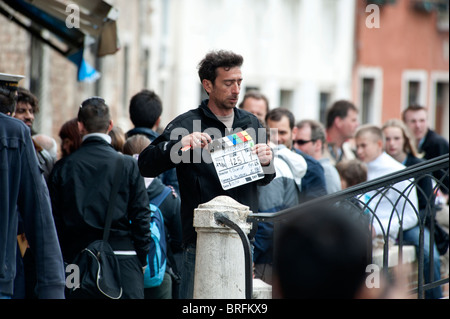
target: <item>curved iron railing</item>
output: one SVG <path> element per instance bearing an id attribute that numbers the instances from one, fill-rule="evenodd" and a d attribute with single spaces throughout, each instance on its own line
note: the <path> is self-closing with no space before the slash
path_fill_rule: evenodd
<path id="1" fill-rule="evenodd" d="M 280 222 L 287 217 L 291 218 L 295 214 L 300 214 L 307 208 L 324 203 L 345 204 L 360 209 L 362 213 L 368 216 L 371 227 L 375 228 L 383 241 L 383 270 L 387 275 L 388 270 L 389 246 L 390 238 L 394 238 L 399 248 L 398 264 L 402 263 L 403 258 L 401 249 L 404 244 L 403 232 L 410 228 L 403 229 L 403 222 L 409 223 L 406 227 L 411 226 L 411 221 L 419 227 L 419 243 L 417 251 L 418 269 L 418 286 L 410 293 L 418 293 L 418 298 L 424 298 L 425 291 L 450 282 L 448 277 L 435 281 L 433 277 L 433 264 L 434 250 L 430 248 L 430 279 L 428 283 L 424 284 L 424 240 L 425 228 L 429 228 L 430 236 L 430 246 L 433 247 L 435 229 L 434 225 L 436 212 L 436 194 L 439 187 L 448 193 L 449 155 L 447 154 L 437 158 L 414 165 L 392 174 L 359 184 L 341 191 L 314 199 L 291 208 L 274 213 L 253 213 L 248 216 L 248 221 L 270 222 Z M 430 178 L 434 185 L 431 193 L 426 193 L 420 186 L 421 179 Z M 419 210 L 416 199 L 417 195 L 422 195 L 427 204 Z M 372 240 L 370 240 L 370 255 L 367 263 L 371 263 L 372 252 L 371 248 Z M 251 278 L 249 272 L 246 279 L 247 285 Z M 246 253 L 246 259 L 252 257 L 247 254 L 248 249 L 244 249 Z M 221 217 L 220 222 L 227 225 Z M 252 260 L 246 260 L 247 266 Z M 391 210 L 387 211 L 389 205 Z"/>

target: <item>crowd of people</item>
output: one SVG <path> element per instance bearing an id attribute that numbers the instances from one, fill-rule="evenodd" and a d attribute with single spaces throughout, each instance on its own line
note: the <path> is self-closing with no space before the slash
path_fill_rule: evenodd
<path id="1" fill-rule="evenodd" d="M 114 178 L 114 169 L 119 160 L 124 163 L 111 226 L 110 243 L 119 261 L 123 293 L 122 298 L 193 298 L 196 245 L 196 234 L 193 224 L 194 208 L 220 195 L 228 195 L 258 213 L 276 212 L 400 170 L 408 166 L 448 153 L 449 142 L 428 127 L 426 107 L 412 105 L 403 111 L 403 118 L 388 120 L 382 127 L 358 123 L 358 109 L 351 101 L 338 100 L 329 107 L 325 124 L 310 118 L 297 121 L 291 111 L 281 107 L 271 108 L 267 97 L 260 91 L 248 91 L 237 106 L 241 90 L 243 56 L 229 51 L 211 51 L 198 64 L 200 81 L 208 96 L 199 106 L 174 118 L 165 128 L 160 127 L 163 102 L 155 92 L 145 89 L 133 96 L 129 105 L 130 119 L 135 128 L 125 132 L 114 124 L 106 101 L 100 97 L 88 98 L 81 103 L 79 110 L 62 125 L 59 131 L 60 156 L 56 156 L 56 138 L 36 133 L 33 128 L 34 115 L 39 111 L 39 103 L 32 93 L 16 85 L 20 79 L 0 78 L 0 134 L 2 163 L 1 178 L 0 226 L 3 230 L 0 239 L 3 248 L 0 258 L 6 272 L 0 273 L 0 298 L 65 298 L 65 263 L 70 264 L 76 254 L 94 240 L 102 238 L 107 206 Z M 254 276 L 276 287 L 280 297 L 304 297 L 287 275 L 300 272 L 291 267 L 301 267 L 299 257 L 294 261 L 289 255 L 295 254 L 295 249 L 305 249 L 305 244 L 296 234 L 303 232 L 311 237 L 311 227 L 326 227 L 329 221 L 340 227 L 342 220 L 323 213 L 315 220 L 296 221 L 281 237 L 282 249 L 274 241 L 274 225 L 270 222 L 255 222 L 249 235 L 253 249 Z M 208 148 L 211 141 L 245 129 L 256 143 L 252 149 L 264 172 L 262 178 L 225 191 L 222 187 Z M 397 183 L 394 189 L 375 202 L 376 192 L 365 194 L 375 204 L 379 223 L 373 223 L 373 238 L 389 229 L 389 238 L 395 241 L 398 235 L 399 223 L 390 221 L 394 203 L 402 210 L 403 240 L 419 247 L 419 226 L 415 211 L 426 212 L 433 189 L 432 179 L 428 177 L 417 182 L 420 191 L 410 191 L 407 199 L 399 200 L 398 193 L 410 186 L 407 181 Z M 144 289 L 143 276 L 150 244 L 150 200 L 160 194 L 167 186 L 172 190 L 160 207 L 163 214 L 170 257 L 164 280 L 160 287 Z M 425 273 L 429 273 L 429 264 L 433 265 L 435 280 L 440 278 L 440 251 L 430 246 L 429 235 L 425 235 Z M 448 201 L 448 177 L 437 171 L 436 179 L 444 181 L 439 194 Z M 338 235 L 336 242 L 358 241 L 358 231 L 351 236 L 347 230 L 340 230 L 347 238 Z M 427 298 L 440 298 L 443 294 L 439 287 L 427 291 Z M 339 265 L 340 269 L 353 262 L 354 254 L 349 250 L 347 262 Z M 356 257 L 352 265 L 360 271 L 363 263 Z M 435 250 L 433 263 L 427 259 L 429 249 Z M 304 258 L 315 258 L 315 253 L 305 250 Z M 307 271 L 319 270 L 311 262 Z M 353 289 L 347 296 L 353 299 L 357 294 Z M 361 288 L 359 280 L 354 289 Z M 356 254 L 364 254 L 362 247 Z M 347 273 L 355 273 L 350 266 Z"/>

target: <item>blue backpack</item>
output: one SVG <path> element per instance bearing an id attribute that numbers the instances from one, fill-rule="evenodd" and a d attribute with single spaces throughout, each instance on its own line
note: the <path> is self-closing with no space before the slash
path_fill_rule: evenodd
<path id="1" fill-rule="evenodd" d="M 160 286 L 163 280 L 166 267 L 167 257 L 166 259 L 167 248 L 167 244 L 163 216 L 159 208 L 161 204 L 167 196 L 172 191 L 171 188 L 166 186 L 164 190 L 156 197 L 150 200 L 151 219 L 150 223 L 151 237 L 150 249 L 147 257 L 148 265 L 145 270 L 144 277 L 144 288 L 150 288 Z"/>

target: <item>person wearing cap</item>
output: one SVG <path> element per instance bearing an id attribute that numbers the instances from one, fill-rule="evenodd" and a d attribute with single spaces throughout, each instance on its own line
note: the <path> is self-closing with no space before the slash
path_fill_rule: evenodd
<path id="1" fill-rule="evenodd" d="M 12 117 L 15 109 L 15 99 L 18 83 L 24 77 L 0 73 L 0 161 L 2 168 L 0 172 L 0 223 L 1 227 L 0 236 L 0 264 L 3 268 L 0 272 L 0 298 L 9 299 L 13 297 L 16 272 L 16 258 L 18 242 L 17 235 L 19 211 L 28 240 L 29 246 L 33 249 L 36 269 L 36 285 L 35 289 L 37 298 L 64 299 L 65 274 L 63 261 L 52 214 L 49 195 L 47 187 L 39 167 L 29 129 L 23 122 Z"/>
<path id="2" fill-rule="evenodd" d="M 42 172 L 45 180 L 47 183 L 51 171 L 57 158 L 53 158 L 49 151 L 43 147 L 34 134 L 33 125 L 35 118 L 35 114 L 39 113 L 39 106 L 38 99 L 28 90 L 13 83 L 9 86 L 15 90 L 15 110 L 11 115 L 26 124 L 30 130 L 35 151 L 40 169 Z M 34 277 L 35 262 L 30 248 L 26 248 L 23 254 L 23 259 L 26 282 L 26 295 L 30 296 L 34 295 L 35 275 Z M 27 247 L 28 245 L 25 234 L 22 234 L 23 242 L 23 246 Z M 52 140 L 56 143 L 52 137 L 46 136 L 48 139 Z"/>
<path id="3" fill-rule="evenodd" d="M 0 73 L 0 113 L 3 113 L 7 115 L 13 116 L 15 112 L 16 102 L 17 95 L 18 83 L 24 77 L 20 75 L 15 75 Z"/>

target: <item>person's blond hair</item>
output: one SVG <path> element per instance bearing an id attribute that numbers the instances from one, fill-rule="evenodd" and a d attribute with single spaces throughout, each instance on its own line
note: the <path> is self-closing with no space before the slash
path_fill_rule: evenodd
<path id="1" fill-rule="evenodd" d="M 416 157 L 421 157 L 421 156 L 420 152 L 419 154 L 415 145 L 415 140 L 413 136 L 411 134 L 409 130 L 404 123 L 404 122 L 398 119 L 391 119 L 387 121 L 386 121 L 382 127 L 382 131 L 387 128 L 390 127 L 396 127 L 400 129 L 401 129 L 403 137 L 405 141 L 403 147 L 403 151 L 408 154 L 409 153 Z"/>

